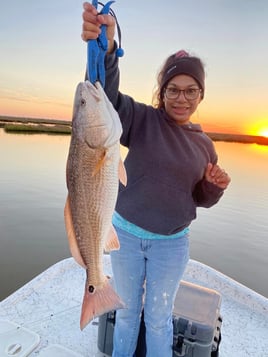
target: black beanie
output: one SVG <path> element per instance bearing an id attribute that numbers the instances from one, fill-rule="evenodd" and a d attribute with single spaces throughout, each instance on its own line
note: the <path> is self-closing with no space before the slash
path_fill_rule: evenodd
<path id="1" fill-rule="evenodd" d="M 184 57 L 179 57 L 175 58 L 173 62 L 167 67 L 163 75 L 160 86 L 162 92 L 165 86 L 171 78 L 177 75 L 183 74 L 188 75 L 194 78 L 197 82 L 202 90 L 202 96 L 203 98 L 205 87 L 205 75 L 203 66 L 199 58 L 195 57 L 186 56 Z"/>

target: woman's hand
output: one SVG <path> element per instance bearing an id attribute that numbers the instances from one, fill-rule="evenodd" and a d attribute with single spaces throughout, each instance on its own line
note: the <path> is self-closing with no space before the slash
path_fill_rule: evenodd
<path id="1" fill-rule="evenodd" d="M 82 16 L 83 19 L 82 32 L 81 36 L 84 41 L 87 41 L 93 39 L 97 39 L 97 38 L 101 32 L 100 25 L 106 25 L 107 27 L 106 34 L 108 42 L 108 49 L 107 53 L 113 52 L 114 44 L 115 25 L 116 23 L 114 17 L 108 14 L 106 15 L 98 15 L 98 10 L 91 4 L 86 1 L 83 5 L 84 10 Z"/>
<path id="2" fill-rule="evenodd" d="M 217 165 L 213 165 L 212 163 L 209 163 L 206 169 L 205 174 L 205 178 L 207 181 L 212 183 L 222 189 L 226 189 L 228 186 L 231 180 L 228 174 L 221 168 Z"/>

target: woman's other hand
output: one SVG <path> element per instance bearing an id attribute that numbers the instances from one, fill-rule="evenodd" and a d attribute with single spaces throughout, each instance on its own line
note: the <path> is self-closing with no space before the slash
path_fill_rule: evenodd
<path id="1" fill-rule="evenodd" d="M 209 163 L 206 169 L 205 174 L 205 178 L 207 181 L 212 183 L 222 189 L 226 189 L 228 186 L 231 180 L 229 176 L 221 167 L 217 165 L 213 165 L 212 163 Z"/>

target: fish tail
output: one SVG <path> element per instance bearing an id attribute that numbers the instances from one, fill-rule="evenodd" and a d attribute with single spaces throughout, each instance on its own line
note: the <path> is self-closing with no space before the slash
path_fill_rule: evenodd
<path id="1" fill-rule="evenodd" d="M 125 307 L 124 303 L 121 300 L 119 296 L 118 296 L 109 282 L 107 277 L 105 282 L 101 288 L 95 288 L 91 286 L 89 287 L 86 285 L 83 301 L 80 322 L 80 328 L 82 331 L 90 321 L 96 317 L 113 310 L 120 309 Z M 90 290 L 95 290 L 92 292 L 88 291 Z"/>

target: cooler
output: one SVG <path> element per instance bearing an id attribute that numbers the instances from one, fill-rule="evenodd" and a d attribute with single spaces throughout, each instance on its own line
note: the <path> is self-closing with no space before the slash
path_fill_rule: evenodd
<path id="1" fill-rule="evenodd" d="M 99 317 L 98 338 L 98 349 L 108 357 L 112 356 L 113 344 L 113 337 L 115 321 L 116 313 L 117 312 L 113 311 L 103 315 Z M 143 313 L 141 321 L 137 345 L 135 353 L 133 357 L 145 357 L 146 355 L 145 329 L 144 318 L 143 320 Z"/>
<path id="2" fill-rule="evenodd" d="M 205 357 L 218 356 L 218 349 L 221 336 L 220 337 L 222 319 L 220 315 L 221 296 L 217 291 L 199 286 L 188 282 L 182 281 L 175 300 L 173 315 L 173 357 L 177 356 L 194 357 Z"/>

